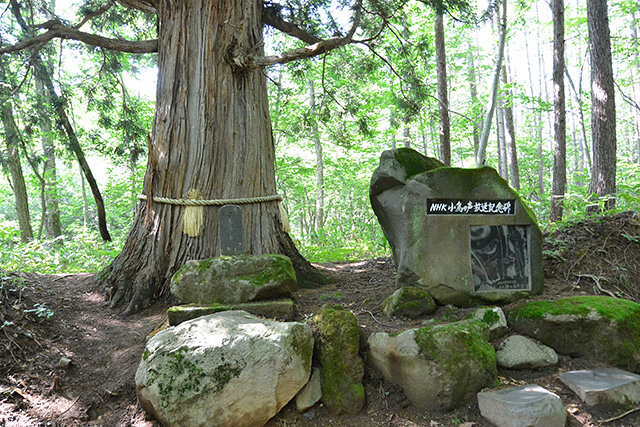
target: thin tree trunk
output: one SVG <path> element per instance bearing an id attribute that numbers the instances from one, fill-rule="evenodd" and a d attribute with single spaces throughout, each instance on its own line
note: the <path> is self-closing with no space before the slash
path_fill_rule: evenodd
<path id="1" fill-rule="evenodd" d="M 509 168 L 509 178 L 511 186 L 516 190 L 520 190 L 520 185 L 519 168 L 517 154 L 515 124 L 512 103 L 511 91 L 507 89 L 508 85 L 507 67 L 503 62 L 502 73 L 502 79 L 505 89 L 503 93 L 508 100 L 506 103 L 503 99 L 502 106 L 504 113 L 506 155 Z"/>
<path id="2" fill-rule="evenodd" d="M 534 130 L 536 137 L 537 145 L 538 165 L 537 170 L 538 192 L 541 196 L 545 193 L 544 180 L 544 158 L 542 138 L 542 113 L 540 109 L 537 109 L 534 118 Z M 530 54 L 528 41 L 528 37 L 525 37 L 525 43 L 530 89 L 530 95 L 533 100 L 535 95 L 533 80 L 533 76 L 530 59 Z M 538 28 L 538 41 L 540 38 Z"/>
<path id="3" fill-rule="evenodd" d="M 605 198 L 604 205 L 605 209 L 609 209 L 615 206 L 616 179 L 616 114 L 610 37 L 608 13 L 606 0 L 587 0 L 590 54 L 591 58 L 592 117 L 593 162 L 589 192 L 598 196 Z"/>
<path id="4" fill-rule="evenodd" d="M 503 106 L 503 100 L 498 98 L 498 104 L 496 116 L 496 133 L 497 137 L 498 157 L 498 171 L 501 177 L 508 181 L 508 173 L 507 160 L 505 138 L 504 113 Z"/>
<path id="5" fill-rule="evenodd" d="M 447 166 L 451 166 L 450 120 L 449 115 L 448 87 L 447 80 L 446 56 L 443 17 L 442 13 L 437 12 L 435 20 L 435 42 L 438 86 L 439 114 L 439 128 L 441 160 Z"/>
<path id="6" fill-rule="evenodd" d="M 66 112 L 64 100 L 59 97 L 55 91 L 52 79 L 49 71 L 38 55 L 34 55 L 33 62 L 34 67 L 37 78 L 41 80 L 50 98 L 51 105 L 54 105 L 55 109 L 60 121 L 60 125 L 67 136 L 69 144 L 69 148 L 75 155 L 81 167 L 89 185 L 95 200 L 97 209 L 99 230 L 103 241 L 110 241 L 111 238 L 107 228 L 104 202 L 96 181 L 87 162 L 83 151 Z M 11 0 L 11 9 L 14 16 L 25 33 L 30 34 L 31 29 L 23 18 L 17 0 Z"/>
<path id="7" fill-rule="evenodd" d="M 8 100 L 1 104 L 0 111 L 1 119 L 4 129 L 4 133 L 7 156 L 6 160 L 10 172 L 12 185 L 15 199 L 21 241 L 25 243 L 33 239 L 34 236 L 31 224 L 31 219 L 29 210 L 27 190 L 19 155 L 19 132 L 14 120 L 12 106 Z M 3 68 L 5 64 L 0 64 Z M 2 73 L 4 76 L 4 69 Z"/>
<path id="8" fill-rule="evenodd" d="M 62 235 L 57 184 L 57 173 L 55 149 L 52 137 L 52 127 L 51 120 L 48 114 L 43 114 L 39 116 L 39 123 L 41 134 L 41 140 L 44 157 L 44 162 L 43 179 L 45 180 L 44 191 L 44 204 L 43 219 L 45 235 L 49 239 L 53 239 L 58 236 Z M 44 99 L 45 95 L 45 90 L 44 85 L 38 77 L 36 80 L 36 90 L 39 97 Z"/>
<path id="9" fill-rule="evenodd" d="M 565 54 L 564 39 L 565 35 L 564 24 L 564 0 L 552 0 L 554 36 L 553 71 L 554 97 L 554 132 L 555 136 L 554 141 L 554 162 L 551 205 L 550 210 L 550 221 L 557 222 L 561 220 L 563 215 L 563 208 L 566 183 L 566 120 L 565 89 L 564 82 Z"/>
<path id="10" fill-rule="evenodd" d="M 317 122 L 316 113 L 314 83 L 313 79 L 309 77 L 308 88 L 310 121 L 312 122 L 311 129 L 312 139 L 315 148 L 316 162 L 316 197 L 315 206 L 316 204 L 315 214 L 314 229 L 317 234 L 324 226 L 324 183 L 323 160 L 323 151 Z"/>
<path id="11" fill-rule="evenodd" d="M 486 149 L 490 132 L 494 112 L 498 95 L 499 82 L 500 72 L 504 55 L 506 40 L 507 18 L 507 0 L 502 0 L 502 13 L 500 27 L 500 34 L 498 50 L 498 54 L 493 75 L 489 104 L 483 124 L 483 128 L 476 158 L 476 163 L 478 167 L 484 165 L 486 156 Z"/>
<path id="12" fill-rule="evenodd" d="M 479 105 L 477 86 L 477 79 L 474 59 L 472 45 L 469 41 L 468 48 L 467 59 L 469 90 L 473 110 L 475 111 L 476 106 Z M 472 125 L 473 141 L 474 155 L 476 154 L 479 146 L 480 129 L 476 121 L 476 114 L 474 114 L 474 121 Z"/>

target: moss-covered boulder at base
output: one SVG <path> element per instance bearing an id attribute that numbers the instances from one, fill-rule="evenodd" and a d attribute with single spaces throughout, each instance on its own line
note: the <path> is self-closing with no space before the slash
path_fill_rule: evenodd
<path id="1" fill-rule="evenodd" d="M 142 407 L 165 426 L 198 427 L 247 427 L 262 426 L 290 401 L 307 382 L 310 376 L 314 341 L 312 331 L 307 325 L 293 322 L 285 323 L 262 319 L 241 311 L 227 311 L 184 322 L 178 326 L 168 328 L 158 333 L 148 341 L 135 376 L 138 399 Z"/>
<path id="2" fill-rule="evenodd" d="M 640 373 L 640 305 L 631 301 L 603 296 L 577 296 L 551 301 L 538 301 L 526 303 L 512 309 L 507 314 L 508 324 L 519 333 L 536 339 L 563 355 L 582 357 L 602 361 L 610 365 Z"/>
<path id="3" fill-rule="evenodd" d="M 313 320 L 317 330 L 315 355 L 320 365 L 320 370 L 322 394 L 322 401 L 333 414 L 356 414 L 360 412 L 365 402 L 365 392 L 362 382 L 364 374 L 364 363 L 359 354 L 360 342 L 360 333 L 356 316 L 339 305 L 325 305 Z"/>
<path id="4" fill-rule="evenodd" d="M 396 287 L 411 286 L 423 287 L 441 305 L 453 304 L 463 306 L 483 301 L 505 302 L 540 292 L 543 284 L 542 261 L 542 236 L 534 215 L 520 197 L 494 169 L 489 167 L 470 169 L 447 167 L 436 159 L 428 158 L 408 148 L 383 151 L 379 167 L 374 171 L 370 186 L 370 196 L 372 207 L 391 246 L 397 271 Z M 438 209 L 427 214 L 427 201 L 449 207 L 461 203 L 458 214 L 452 214 Z M 495 208 L 498 204 L 502 207 L 508 205 L 514 209 L 507 212 L 501 208 L 497 214 L 487 214 L 490 204 Z M 472 243 L 480 245 L 481 249 L 471 249 Z M 478 209 L 472 207 L 476 201 Z M 477 256 L 483 250 L 482 257 Z"/>
<path id="5" fill-rule="evenodd" d="M 273 254 L 247 255 L 223 256 L 202 260 L 190 260 L 178 271 L 174 275 L 171 282 L 171 292 L 183 303 L 209 304 L 214 303 L 242 303 L 253 301 L 289 297 L 293 291 L 297 289 L 297 282 L 291 261 L 287 256 Z"/>
<path id="6" fill-rule="evenodd" d="M 383 301 L 383 310 L 386 315 L 391 316 L 404 317 L 412 319 L 424 315 L 432 313 L 435 309 L 436 305 L 433 299 L 426 290 L 417 287 L 407 286 L 397 290 L 389 297 Z"/>
<path id="7" fill-rule="evenodd" d="M 463 405 L 471 400 L 481 389 L 495 385 L 497 374 L 495 351 L 488 341 L 488 328 L 483 322 L 476 320 L 466 320 L 458 322 L 408 330 L 397 335 L 385 333 L 374 333 L 368 338 L 369 349 L 367 362 L 380 371 L 385 379 L 400 386 L 413 405 L 420 409 L 446 411 Z"/>

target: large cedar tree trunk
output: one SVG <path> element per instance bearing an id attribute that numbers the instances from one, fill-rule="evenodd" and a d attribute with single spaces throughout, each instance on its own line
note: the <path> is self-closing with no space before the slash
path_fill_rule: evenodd
<path id="1" fill-rule="evenodd" d="M 262 1 L 225 0 L 214 2 L 207 0 L 184 2 L 173 0 L 160 0 L 157 5 L 158 23 L 158 79 L 156 111 L 143 193 L 157 197 L 182 198 L 191 188 L 200 191 L 205 199 L 226 199 L 275 195 L 274 149 L 269 115 L 265 72 L 261 69 L 242 69 L 234 65 L 234 56 L 242 53 L 261 54 L 263 49 L 262 18 Z M 204 208 L 204 221 L 199 237 L 190 237 L 182 232 L 183 207 L 154 202 L 139 204 L 132 228 L 120 254 L 104 272 L 105 285 L 113 307 L 122 305 L 125 314 L 130 314 L 150 304 L 154 298 L 167 293 L 171 276 L 189 259 L 201 259 L 219 255 L 218 207 L 208 206 Z M 291 256 L 297 268 L 298 281 L 308 280 L 300 274 L 307 265 L 281 226 L 277 202 L 243 204 L 244 246 L 246 254 L 283 253 Z"/>

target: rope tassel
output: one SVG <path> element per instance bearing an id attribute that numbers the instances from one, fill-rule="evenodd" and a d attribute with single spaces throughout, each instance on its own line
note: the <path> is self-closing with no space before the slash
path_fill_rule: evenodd
<path id="1" fill-rule="evenodd" d="M 201 205 L 186 205 L 183 218 L 183 233 L 187 234 L 190 237 L 199 237 L 203 223 L 204 211 L 204 207 Z M 191 188 L 186 195 L 186 200 L 202 200 L 203 198 L 202 194 L 199 190 Z"/>

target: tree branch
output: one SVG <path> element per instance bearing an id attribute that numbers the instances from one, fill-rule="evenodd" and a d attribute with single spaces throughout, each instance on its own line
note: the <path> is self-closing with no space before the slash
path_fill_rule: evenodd
<path id="1" fill-rule="evenodd" d="M 76 29 L 68 27 L 57 21 L 49 21 L 37 27 L 49 30 L 45 33 L 4 48 L 0 48 L 0 54 L 15 52 L 46 43 L 54 38 L 70 39 L 83 42 L 92 46 L 101 47 L 111 50 L 132 53 L 148 53 L 157 52 L 158 48 L 158 44 L 157 40 L 133 41 L 118 39 L 112 39 L 80 31 Z"/>
<path id="2" fill-rule="evenodd" d="M 232 61 L 238 68 L 254 68 L 265 67 L 277 64 L 284 64 L 296 60 L 314 57 L 353 42 L 353 37 L 359 25 L 362 13 L 362 0 L 357 0 L 353 7 L 354 15 L 353 24 L 347 35 L 343 37 L 336 37 L 325 40 L 314 39 L 319 41 L 304 47 L 287 51 L 277 55 L 265 56 L 258 57 L 244 54 L 237 49 L 232 54 Z M 276 25 L 269 24 L 278 29 L 281 29 Z M 306 34 L 303 30 L 297 29 L 302 33 Z M 314 36 L 307 34 L 308 37 L 313 38 Z M 287 23 L 282 19 L 282 23 Z"/>
<path id="3" fill-rule="evenodd" d="M 117 0 L 120 4 L 126 7 L 143 11 L 153 13 L 157 13 L 157 0 Z"/>
<path id="4" fill-rule="evenodd" d="M 321 39 L 313 35 L 312 35 L 293 24 L 283 19 L 275 7 L 263 7 L 262 18 L 263 23 L 279 30 L 284 33 L 299 39 L 308 44 L 320 43 Z"/>

